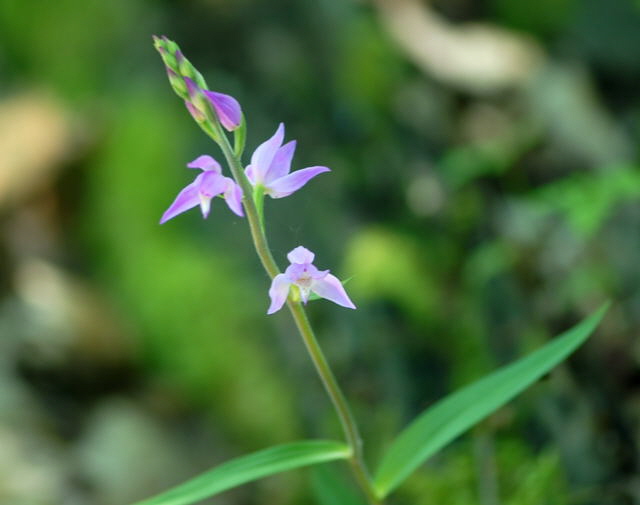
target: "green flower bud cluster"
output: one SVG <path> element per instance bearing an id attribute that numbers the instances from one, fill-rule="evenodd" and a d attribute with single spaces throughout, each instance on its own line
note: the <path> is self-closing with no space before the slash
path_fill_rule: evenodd
<path id="1" fill-rule="evenodd" d="M 190 97 L 186 83 L 184 79 L 186 77 L 192 80 L 201 89 L 208 89 L 205 79 L 202 75 L 183 54 L 178 45 L 173 41 L 164 36 L 158 37 L 153 35 L 154 46 L 159 53 L 165 65 L 168 75 L 170 83 L 176 93 L 184 100 L 189 101 Z"/>

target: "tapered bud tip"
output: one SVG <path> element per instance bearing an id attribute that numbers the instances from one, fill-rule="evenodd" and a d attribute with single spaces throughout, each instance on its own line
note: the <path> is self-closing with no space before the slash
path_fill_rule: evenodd
<path id="1" fill-rule="evenodd" d="M 154 40 L 154 41 L 158 45 L 164 46 L 166 50 L 170 53 L 175 53 L 175 51 L 179 50 L 179 48 L 177 44 L 173 41 L 168 38 L 164 35 L 162 35 L 158 40 L 157 36 Z"/>

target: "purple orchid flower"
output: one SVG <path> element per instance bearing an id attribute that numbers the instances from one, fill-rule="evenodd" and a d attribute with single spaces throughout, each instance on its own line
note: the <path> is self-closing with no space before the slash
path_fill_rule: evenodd
<path id="1" fill-rule="evenodd" d="M 250 165 L 246 167 L 245 173 L 253 186 L 262 186 L 265 193 L 274 198 L 280 198 L 288 196 L 302 187 L 311 179 L 321 173 L 330 171 L 328 167 L 320 166 L 309 167 L 290 173 L 291 163 L 296 146 L 295 139 L 282 146 L 284 138 L 284 124 L 281 122 L 276 132 L 271 138 L 260 145 L 255 151 L 252 156 Z"/>
<path id="2" fill-rule="evenodd" d="M 201 155 L 186 166 L 188 167 L 202 170 L 195 180 L 181 191 L 171 205 L 163 215 L 159 223 L 162 224 L 179 214 L 200 205 L 203 217 L 207 219 L 210 209 L 211 199 L 222 193 L 229 208 L 240 217 L 244 216 L 242 205 L 242 190 L 232 179 L 222 175 L 221 166 L 215 159 L 207 155 Z"/>
<path id="3" fill-rule="evenodd" d="M 340 280 L 328 272 L 330 270 L 320 271 L 312 264 L 315 254 L 302 246 L 298 246 L 288 253 L 287 257 L 291 263 L 284 273 L 276 275 L 273 279 L 269 294 L 271 301 L 267 314 L 272 314 L 281 309 L 287 298 L 292 285 L 297 286 L 302 300 L 306 305 L 311 292 L 344 307 L 355 309 L 355 306 L 346 293 Z"/>
<path id="4" fill-rule="evenodd" d="M 184 77 L 190 99 L 190 101 L 186 101 L 187 107 L 193 116 L 197 119 L 193 111 L 203 114 L 197 104 L 203 95 L 213 107 L 220 122 L 228 131 L 232 131 L 236 129 L 240 126 L 242 119 L 242 113 L 240 104 L 236 99 L 229 95 L 200 88 L 193 80 L 188 77 Z"/>

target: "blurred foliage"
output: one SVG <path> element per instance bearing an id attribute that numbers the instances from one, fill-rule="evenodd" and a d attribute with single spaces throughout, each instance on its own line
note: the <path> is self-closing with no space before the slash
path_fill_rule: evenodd
<path id="1" fill-rule="evenodd" d="M 568 365 L 438 456 L 412 477 L 390 503 L 602 505 L 638 503 L 639 433 L 640 220 L 637 140 L 640 127 L 639 61 L 640 3 L 629 0 L 514 2 L 506 0 L 375 0 L 226 0 L 152 1 L 5 0 L 0 3 L 0 144 L 13 133 L 0 161 L 0 503 L 116 505 L 144 497 L 227 458 L 301 437 L 339 437 L 336 421 L 286 313 L 266 318 L 268 280 L 254 258 L 246 225 L 217 201 L 207 222 L 195 210 L 160 227 L 158 217 L 192 175 L 183 165 L 203 152 L 219 156 L 172 93 L 150 35 L 165 34 L 177 40 L 214 89 L 237 96 L 249 121 L 248 154 L 284 120 L 288 137 L 299 141 L 294 167 L 327 164 L 333 171 L 289 198 L 266 203 L 275 259 L 283 265 L 286 252 L 302 243 L 317 253 L 318 265 L 346 279 L 359 310 L 352 314 L 319 300 L 310 305 L 310 315 L 361 422 L 371 462 L 412 417 L 441 396 L 537 346 L 609 298 L 617 301 L 600 332 Z M 457 41 L 468 23 L 484 24 L 499 59 L 499 28 L 544 55 L 524 80 L 478 92 L 467 84 L 464 71 L 446 78 L 404 47 L 389 28 L 388 16 L 413 3 Z M 337 503 L 358 503 L 348 482 L 341 482 L 340 464 L 316 471 L 293 472 L 228 493 L 211 503 Z M 45 131 L 58 145 L 55 150 L 32 140 Z M 29 123 L 20 114 L 24 103 L 31 104 Z"/>

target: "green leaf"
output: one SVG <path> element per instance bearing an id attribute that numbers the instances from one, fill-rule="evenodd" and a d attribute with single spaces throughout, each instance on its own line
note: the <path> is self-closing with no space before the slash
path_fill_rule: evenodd
<path id="1" fill-rule="evenodd" d="M 300 467 L 349 457 L 351 453 L 350 447 L 341 442 L 318 440 L 308 440 L 276 446 L 226 462 L 209 471 L 154 497 L 136 503 L 135 505 L 184 505 L 191 504 L 247 482 L 280 472 Z"/>
<path id="2" fill-rule="evenodd" d="M 379 498 L 385 497 L 425 461 L 429 457 L 466 430 L 503 405 L 563 360 L 581 344 L 597 326 L 607 309 L 607 303 L 589 317 L 540 349 L 517 361 L 502 368 L 441 400 L 422 414 L 414 421 L 397 437 L 384 457 L 375 475 L 374 483 Z"/>
<path id="3" fill-rule="evenodd" d="M 346 479 L 344 473 L 343 463 L 339 464 L 331 464 L 315 466 L 311 471 L 311 478 L 312 490 L 315 497 L 317 505 L 366 505 L 361 493 L 357 491 L 352 482 Z"/>

